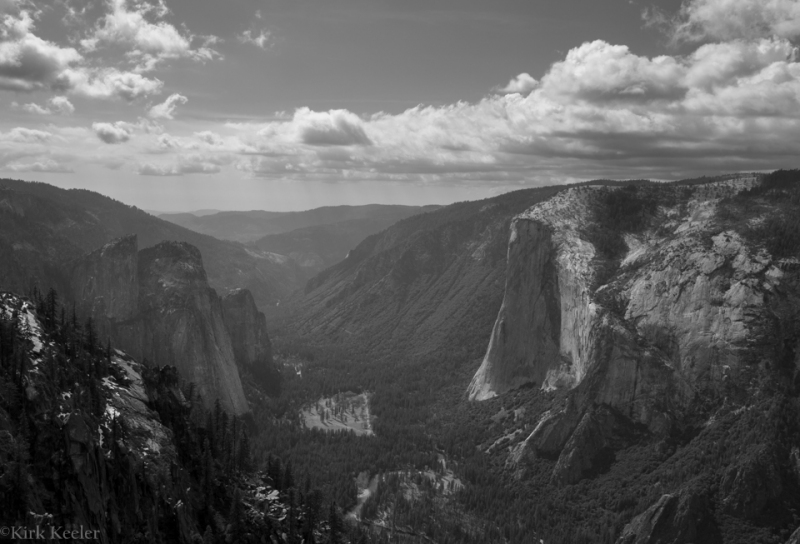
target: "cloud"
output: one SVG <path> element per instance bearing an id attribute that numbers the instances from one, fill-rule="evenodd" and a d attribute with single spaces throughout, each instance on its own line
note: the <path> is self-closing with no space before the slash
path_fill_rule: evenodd
<path id="1" fill-rule="evenodd" d="M 53 90 L 57 92 L 69 92 L 92 98 L 119 98 L 130 100 L 160 92 L 163 85 L 161 81 L 144 77 L 139 74 L 120 70 L 116 68 L 99 66 L 89 63 L 86 58 L 73 47 L 63 47 L 53 42 L 45 40 L 34 34 L 37 12 L 12 5 L 9 11 L 0 15 L 0 89 L 21 92 L 30 92 L 40 90 Z"/>
<path id="2" fill-rule="evenodd" d="M 163 103 L 155 105 L 148 111 L 148 116 L 154 119 L 173 119 L 173 113 L 178 104 L 185 104 L 188 102 L 188 98 L 178 93 L 174 93 L 167 98 Z"/>
<path id="3" fill-rule="evenodd" d="M 214 132 L 210 131 L 202 131 L 200 132 L 195 132 L 194 135 L 196 138 L 209 145 L 216 146 L 223 145 L 224 141 L 220 135 Z"/>
<path id="4" fill-rule="evenodd" d="M 272 43 L 272 37 L 271 32 L 262 29 L 256 35 L 254 31 L 246 30 L 236 38 L 243 44 L 251 44 L 265 50 L 269 48 Z"/>
<path id="5" fill-rule="evenodd" d="M 22 127 L 16 127 L 5 133 L 0 132 L 0 142 L 8 142 L 28 144 L 43 144 L 52 140 L 54 136 L 50 132 Z"/>
<path id="6" fill-rule="evenodd" d="M 92 128 L 99 139 L 107 144 L 119 144 L 129 141 L 132 135 L 131 127 L 128 123 L 122 122 L 117 122 L 113 124 L 101 122 L 92 123 Z"/>
<path id="7" fill-rule="evenodd" d="M 34 13 L 28 10 L 21 10 L 17 13 L 9 12 L 0 15 L 0 90 L 23 92 L 45 89 L 60 85 L 62 75 L 67 69 L 83 60 L 82 55 L 72 47 L 62 47 L 52 42 L 40 38 L 32 33 L 35 26 Z"/>
<path id="8" fill-rule="evenodd" d="M 542 80 L 541 89 L 550 99 L 558 101 L 581 99 L 592 101 L 620 100 L 627 101 L 648 101 L 656 99 L 679 99 L 686 91 L 682 81 L 685 71 L 680 59 L 669 56 L 659 56 L 651 59 L 633 54 L 627 46 L 610 44 L 601 40 L 596 40 L 582 45 L 569 51 L 564 61 L 556 62 Z"/>
<path id="9" fill-rule="evenodd" d="M 345 110 L 331 110 L 327 112 L 315 112 L 307 108 L 300 108 L 295 112 L 292 123 L 296 128 L 299 139 L 302 143 L 313 146 L 348 146 L 352 145 L 367 146 L 373 144 L 365 131 L 362 121 L 357 115 Z"/>
<path id="10" fill-rule="evenodd" d="M 509 83 L 504 87 L 497 89 L 498 92 L 505 94 L 516 93 L 523 94 L 527 94 L 534 90 L 538 84 L 538 81 L 527 73 L 520 73 L 519 75 L 509 81 Z"/>
<path id="11" fill-rule="evenodd" d="M 6 165 L 5 169 L 18 172 L 60 173 L 73 173 L 76 171 L 71 167 L 63 164 L 54 160 L 47 158 L 34 161 L 13 162 Z"/>
<path id="12" fill-rule="evenodd" d="M 146 163 L 140 166 L 138 170 L 138 174 L 144 176 L 158 176 L 162 177 L 177 176 L 188 174 L 215 174 L 221 171 L 221 167 L 217 164 L 194 158 L 196 159 L 184 159 L 180 162 L 176 164 L 166 165 L 157 165 Z"/>
<path id="13" fill-rule="evenodd" d="M 74 93 L 85 97 L 101 99 L 120 98 L 126 101 L 133 101 L 140 98 L 160 93 L 164 85 L 161 80 L 145 77 L 137 73 L 121 71 L 115 68 L 103 68 L 99 69 L 83 68 L 76 70 L 67 70 L 64 75 L 65 87 Z"/>
<path id="14" fill-rule="evenodd" d="M 418 106 L 397 114 L 377 113 L 366 119 L 346 110 L 315 111 L 300 107 L 290 119 L 235 127 L 242 142 L 254 149 L 236 164 L 239 170 L 263 177 L 302 180 L 366 179 L 423 183 L 452 183 L 479 180 L 500 183 L 523 180 L 567 181 L 589 177 L 673 177 L 688 173 L 736 169 L 756 170 L 794 165 L 800 148 L 800 65 L 794 44 L 779 36 L 703 44 L 687 54 L 650 57 L 636 54 L 628 47 L 599 40 L 578 45 L 547 70 L 538 81 L 530 75 L 514 78 L 503 90 L 476 103 L 461 102 L 442 107 Z"/>
<path id="15" fill-rule="evenodd" d="M 75 109 L 73 105 L 66 97 L 62 96 L 55 96 L 48 101 L 51 111 L 56 113 L 65 114 L 69 114 L 74 113 Z"/>
<path id="16" fill-rule="evenodd" d="M 52 113 L 49 108 L 42 107 L 37 104 L 33 103 L 29 103 L 18 107 L 28 112 L 33 114 L 44 115 L 49 115 Z M 12 106 L 16 104 L 15 102 Z"/>
<path id="17" fill-rule="evenodd" d="M 677 16 L 669 18 L 657 13 L 649 16 L 667 29 L 675 41 L 692 41 L 711 40 L 728 41 L 740 39 L 750 40 L 768 37 L 790 39 L 800 36 L 800 3 L 795 0 L 691 0 L 683 3 Z"/>
<path id="18" fill-rule="evenodd" d="M 144 2 L 129 2 L 125 0 L 107 0 L 106 5 L 108 10 L 88 38 L 81 40 L 81 46 L 87 51 L 94 51 L 105 46 L 116 46 L 128 48 L 127 54 L 137 65 L 136 69 L 140 72 L 152 70 L 162 61 L 184 58 L 202 62 L 220 57 L 219 53 L 209 46 L 216 39 L 199 39 L 202 43 L 198 46 L 192 46 L 198 37 L 190 33 L 181 31 L 171 24 L 161 19 L 169 12 L 163 1 L 155 5 Z M 149 22 L 148 17 L 155 20 Z"/>
<path id="19" fill-rule="evenodd" d="M 188 121 L 169 135 L 155 119 L 169 119 L 186 98 L 176 93 L 150 108 L 149 118 L 129 123 L 96 123 L 90 128 L 47 126 L 47 131 L 23 132 L 19 127 L 0 134 L 0 163 L 36 164 L 45 149 L 79 155 L 92 164 L 102 164 L 100 156 L 150 177 L 221 173 L 227 164 L 250 176 L 287 180 L 336 182 L 346 180 L 509 186 L 560 182 L 603 177 L 678 177 L 722 170 L 756 170 L 795 166 L 800 148 L 800 68 L 793 27 L 795 2 L 736 0 L 688 0 L 674 16 L 662 15 L 662 23 L 683 36 L 680 54 L 646 56 L 625 45 L 598 40 L 576 45 L 542 73 L 523 73 L 499 85 L 482 100 L 438 106 L 417 106 L 398 113 L 359 114 L 343 109 L 320 111 L 303 108 L 262 121 L 227 123 Z M 148 54 L 157 64 L 168 58 L 194 58 L 183 52 L 213 45 L 214 38 L 200 39 L 181 27 L 165 30 L 166 6 L 150 1 L 104 1 L 112 15 L 121 9 L 127 15 L 109 27 L 105 13 L 81 52 L 35 78 L 31 69 L 23 79 L 31 89 L 53 89 L 62 97 L 142 99 L 163 91 L 164 82 L 146 75 Z M 9 43 L 33 43 L 35 12 L 24 16 L 17 10 L 5 25 Z M 20 109 L 57 111 L 55 102 L 29 101 Z M 126 47 L 133 52 L 111 67 L 102 60 Z M 111 147 L 103 144 L 131 141 L 130 145 Z M 709 19 L 711 13 L 726 15 L 723 20 Z M 152 30 L 153 42 L 143 39 Z"/>
<path id="20" fill-rule="evenodd" d="M 17 107 L 30 113 L 39 115 L 66 114 L 74 113 L 75 109 L 71 102 L 65 96 L 57 96 L 48 100 L 48 106 L 41 106 L 35 103 L 30 103 L 19 106 L 14 102 L 11 107 Z"/>

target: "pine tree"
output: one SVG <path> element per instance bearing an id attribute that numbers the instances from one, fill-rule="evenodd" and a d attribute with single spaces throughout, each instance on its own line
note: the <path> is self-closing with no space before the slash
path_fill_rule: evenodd
<path id="1" fill-rule="evenodd" d="M 290 489 L 287 496 L 288 508 L 289 537 L 288 542 L 291 544 L 296 544 L 298 540 L 297 537 L 297 515 L 295 495 L 294 490 Z"/>
<path id="2" fill-rule="evenodd" d="M 242 537 L 244 518 L 244 513 L 242 505 L 242 497 L 240 489 L 236 487 L 233 494 L 230 512 L 228 518 L 227 538 L 229 542 L 240 542 Z"/>
<path id="3" fill-rule="evenodd" d="M 251 470 L 250 453 L 250 443 L 249 438 L 247 433 L 243 433 L 242 442 L 239 451 L 238 466 L 240 470 L 247 471 Z"/>
<path id="4" fill-rule="evenodd" d="M 339 544 L 341 541 L 341 521 L 339 517 L 335 501 L 333 501 L 330 506 L 328 523 L 329 521 L 329 540 L 330 544 Z"/>
<path id="5" fill-rule="evenodd" d="M 283 477 L 282 486 L 283 490 L 286 491 L 294 487 L 294 480 L 291 461 L 288 461 L 286 465 L 285 470 Z"/>

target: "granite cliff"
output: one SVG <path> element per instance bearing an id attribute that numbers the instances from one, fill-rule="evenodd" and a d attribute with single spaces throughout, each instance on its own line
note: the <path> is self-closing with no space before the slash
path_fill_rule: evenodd
<path id="1" fill-rule="evenodd" d="M 570 188 L 514 217 L 510 229 L 505 294 L 483 361 L 467 389 L 468 398 L 477 402 L 501 397 L 523 386 L 533 386 L 554 397 L 553 405 L 532 418 L 528 432 L 509 442 L 506 465 L 521 475 L 535 458 L 553 460 L 549 479 L 558 486 L 573 484 L 609 471 L 618 452 L 650 440 L 686 440 L 682 437 L 718 433 L 722 442 L 738 440 L 728 429 L 743 425 L 744 412 L 753 411 L 768 421 L 788 416 L 770 415 L 794 405 L 800 365 L 798 355 L 798 264 L 790 203 L 796 201 L 797 184 L 785 184 L 780 175 L 741 175 L 711 183 L 609 187 L 600 185 Z M 770 506 L 788 500 L 800 482 L 789 431 L 766 432 L 764 439 L 752 444 L 741 438 L 737 454 L 718 454 L 732 463 L 702 486 L 682 485 L 667 493 L 629 523 L 618 540 L 619 544 L 638 543 L 723 542 L 716 525 L 722 515 L 747 520 L 763 519 Z"/>
<path id="2" fill-rule="evenodd" d="M 242 387 L 230 334 L 225 324 L 222 300 L 209 285 L 199 251 L 188 243 L 166 242 L 138 251 L 136 236 L 130 236 L 109 243 L 80 260 L 73 269 L 72 284 L 77 306 L 85 315 L 93 317 L 99 330 L 110 335 L 114 343 L 139 360 L 159 366 L 171 365 L 177 368 L 182 379 L 195 384 L 207 407 L 211 407 L 217 399 L 226 410 L 233 414 L 242 414 L 249 411 Z"/>
<path id="3" fill-rule="evenodd" d="M 267 330 L 265 315 L 257 309 L 256 305 L 251 293 L 245 289 L 238 289 L 230 292 L 222 298 L 223 316 L 224 323 L 230 337 L 235 359 L 241 372 L 245 372 L 255 378 L 256 382 L 267 392 L 273 392 L 279 389 L 280 381 L 280 375 L 273 363 L 272 346 Z"/>

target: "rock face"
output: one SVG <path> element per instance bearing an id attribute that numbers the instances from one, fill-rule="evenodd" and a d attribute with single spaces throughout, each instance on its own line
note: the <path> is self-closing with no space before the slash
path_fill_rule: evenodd
<path id="1" fill-rule="evenodd" d="M 588 287 L 591 280 L 590 262 L 594 254 L 594 247 L 576 234 L 574 218 L 587 214 L 587 190 L 572 190 L 561 194 L 515 218 L 512 224 L 509 244 L 505 295 L 484 360 L 468 389 L 472 400 L 484 400 L 531 382 L 548 387 L 578 383 L 586 373 L 589 355 L 589 345 L 595 308 L 589 297 Z"/>
<path id="2" fill-rule="evenodd" d="M 558 483 L 572 483 L 602 468 L 607 453 L 622 447 L 630 435 L 628 423 L 665 437 L 677 423 L 690 415 L 695 403 L 710 397 L 742 402 L 754 369 L 770 367 L 776 344 L 762 338 L 775 318 L 766 301 L 777 300 L 785 265 L 761 247 L 749 244 L 737 230 L 721 228 L 716 214 L 721 200 L 758 184 L 754 176 L 691 187 L 646 187 L 626 189 L 603 187 L 573 187 L 517 216 L 511 225 L 505 295 L 485 356 L 467 391 L 471 400 L 486 400 L 531 382 L 544 390 L 571 389 L 567 403 L 539 423 L 526 441 L 515 448 L 515 459 L 526 449 L 559 458 L 552 475 Z M 730 496 L 725 506 L 735 515 L 755 516 L 775 494 L 753 492 L 753 480 L 764 479 L 766 487 L 781 494 L 773 466 L 762 455 L 727 478 Z M 629 202 L 633 199 L 648 202 L 653 217 L 644 217 L 637 232 L 612 232 L 614 202 Z M 612 255 L 605 249 L 616 236 L 628 253 Z M 736 489 L 748 490 L 740 498 Z M 758 349 L 760 342 L 770 350 Z"/>
<path id="3" fill-rule="evenodd" d="M 120 345 L 138 359 L 151 361 L 160 366 L 169 364 L 175 366 L 184 380 L 193 382 L 208 406 L 218 399 L 226 410 L 234 414 L 249 412 L 235 362 L 231 341 L 224 323 L 221 300 L 213 289 L 208 286 L 199 251 L 189 244 L 177 242 L 164 242 L 154 247 L 142 250 L 139 255 L 139 276 L 140 288 L 139 311 L 137 318 L 119 326 Z"/>
<path id="4" fill-rule="evenodd" d="M 175 365 L 183 380 L 195 384 L 207 407 L 211 407 L 217 399 L 228 412 L 239 415 L 249 411 L 236 365 L 232 343 L 225 325 L 221 300 L 209 285 L 199 251 L 189 244 L 178 242 L 165 242 L 137 252 L 135 237 L 127 237 L 111 243 L 87 256 L 75 269 L 73 275 L 73 289 L 77 296 L 77 305 L 97 320 L 101 329 L 109 331 L 114 343 L 139 360 L 158 366 Z"/>
<path id="5" fill-rule="evenodd" d="M 136 235 L 115 240 L 90 254 L 79 262 L 73 271 L 73 281 L 74 297 L 78 304 L 77 311 L 83 315 L 91 315 L 98 319 L 122 321 L 132 318 L 137 313 L 139 296 L 138 271 L 138 248 Z"/>
<path id="6" fill-rule="evenodd" d="M 272 361 L 272 348 L 266 327 L 266 318 L 257 308 L 250 292 L 244 289 L 236 289 L 222 298 L 224 321 L 231 338 L 233 350 L 237 361 L 249 367 L 256 365 L 270 365 Z"/>
<path id="7" fill-rule="evenodd" d="M 271 342 L 266 327 L 266 319 L 263 313 L 258 311 L 251 293 L 245 289 L 238 289 L 226 295 L 222 300 L 224 322 L 230 337 L 235 358 L 240 370 L 253 377 L 263 390 L 269 394 L 279 393 L 280 387 L 280 373 L 273 363 Z"/>

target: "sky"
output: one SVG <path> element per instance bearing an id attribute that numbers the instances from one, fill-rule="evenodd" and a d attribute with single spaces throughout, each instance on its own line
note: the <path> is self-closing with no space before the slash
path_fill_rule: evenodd
<path id="1" fill-rule="evenodd" d="M 488 197 L 515 189 L 595 179 L 677 179 L 734 172 L 798 167 L 800 152 L 800 0 L 417 0 L 0 0 L 0 176 L 89 189 L 148 210 L 241 209 L 296 210 L 336 204 L 441 204 Z"/>

